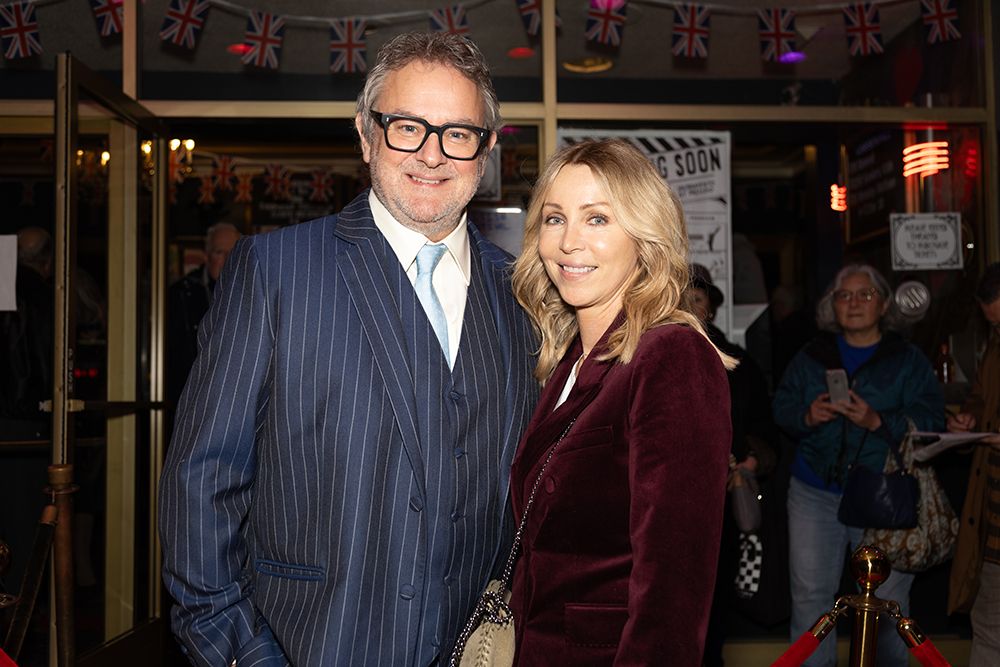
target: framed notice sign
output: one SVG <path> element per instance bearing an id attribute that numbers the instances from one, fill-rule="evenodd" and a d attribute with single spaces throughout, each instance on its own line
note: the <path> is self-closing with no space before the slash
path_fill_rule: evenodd
<path id="1" fill-rule="evenodd" d="M 956 212 L 946 213 L 890 214 L 892 266 L 894 271 L 915 269 L 932 270 L 963 269 L 963 259 L 961 249 L 961 225 L 960 214 Z"/>

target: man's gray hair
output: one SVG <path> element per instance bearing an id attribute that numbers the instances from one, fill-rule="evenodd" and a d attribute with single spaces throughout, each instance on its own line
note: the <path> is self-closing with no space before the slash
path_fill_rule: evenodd
<path id="1" fill-rule="evenodd" d="M 206 230 L 205 241 L 205 248 L 206 252 L 210 252 L 213 246 L 214 237 L 221 231 L 226 230 L 234 232 L 238 235 L 242 237 L 242 231 L 232 223 L 224 222 L 220 222 L 212 225 Z"/>
<path id="2" fill-rule="evenodd" d="M 879 330 L 900 331 L 907 323 L 895 302 L 893 291 L 887 279 L 876 269 L 872 265 L 856 263 L 848 265 L 840 270 L 818 303 L 816 310 L 816 322 L 819 329 L 836 333 L 841 333 L 841 328 L 837 320 L 833 305 L 834 293 L 840 289 L 845 279 L 850 275 L 863 274 L 868 276 L 876 290 L 884 302 L 888 304 L 888 308 L 879 321 Z"/>
<path id="3" fill-rule="evenodd" d="M 357 100 L 356 112 L 361 118 L 366 139 L 372 142 L 376 125 L 369 112 L 375 105 L 384 88 L 388 75 L 403 68 L 414 61 L 420 61 L 449 66 L 459 71 L 475 84 L 480 94 L 485 112 L 484 125 L 488 131 L 497 131 L 502 123 L 498 100 L 484 56 L 478 47 L 470 40 L 462 36 L 447 33 L 408 32 L 394 37 L 379 50 L 374 66 L 370 70 L 364 86 Z"/>

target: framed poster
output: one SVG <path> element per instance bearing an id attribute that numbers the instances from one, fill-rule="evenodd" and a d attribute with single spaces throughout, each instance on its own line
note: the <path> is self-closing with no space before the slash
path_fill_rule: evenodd
<path id="1" fill-rule="evenodd" d="M 961 248 L 961 215 L 956 212 L 935 213 L 891 214 L 890 219 L 892 265 L 893 271 L 899 271 L 919 269 L 928 270 L 963 269 L 963 258 Z"/>

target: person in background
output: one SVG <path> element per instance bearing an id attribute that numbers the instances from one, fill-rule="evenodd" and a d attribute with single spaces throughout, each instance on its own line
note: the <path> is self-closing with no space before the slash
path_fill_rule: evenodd
<path id="1" fill-rule="evenodd" d="M 199 326 L 209 307 L 213 291 L 228 257 L 236 243 L 242 235 L 238 228 L 229 223 L 218 223 L 208 228 L 205 239 L 206 262 L 169 286 L 167 298 L 167 397 L 172 404 L 176 404 L 197 355 L 197 343 Z"/>
<path id="2" fill-rule="evenodd" d="M 956 550 L 952 564 L 948 605 L 948 614 L 958 611 L 970 612 L 973 632 L 970 667 L 992 667 L 1000 664 L 1000 434 L 983 439 L 975 446 Z M 986 267 L 976 292 L 976 299 L 990 329 L 986 350 L 980 361 L 976 381 L 959 414 L 947 418 L 947 429 L 954 432 L 1000 432 L 1000 262 Z"/>
<path id="3" fill-rule="evenodd" d="M 794 641 L 833 605 L 840 585 L 846 552 L 859 546 L 864 530 L 839 523 L 837 513 L 848 468 L 855 461 L 873 470 L 882 470 L 891 444 L 900 445 L 911 423 L 919 430 L 936 431 L 944 426 L 944 403 L 941 389 L 925 355 L 894 332 L 900 321 L 887 280 L 874 268 L 865 264 L 852 264 L 841 269 L 817 306 L 817 325 L 822 332 L 792 358 L 776 391 L 773 404 L 774 420 L 797 442 L 788 497 L 792 610 L 790 633 Z M 879 626 L 878 665 L 908 666 L 908 650 L 891 623 Z M 906 616 L 913 575 L 895 570 L 879 590 L 879 597 L 897 601 Z M 849 402 L 831 402 L 827 389 L 825 370 L 845 368 L 850 382 Z M 829 636 L 803 665 L 829 667 L 836 665 L 836 640 Z"/>
<path id="4" fill-rule="evenodd" d="M 523 249 L 514 269 L 514 293 L 535 322 L 542 339 L 535 375 L 545 388 L 510 470 L 515 521 L 529 512 L 509 602 L 515 621 L 516 665 L 700 664 L 718 556 L 731 435 L 728 388 L 723 361 L 735 363 L 711 344 L 697 318 L 681 307 L 688 280 L 687 239 L 681 205 L 644 155 L 624 140 L 577 143 L 551 156 L 537 182 L 527 214 Z M 527 500 L 553 445 L 565 431 L 529 509 Z"/>
<path id="5" fill-rule="evenodd" d="M 452 646 L 509 541 L 509 464 L 539 392 L 530 372 L 536 343 L 529 320 L 510 292 L 510 256 L 486 240 L 465 217 L 501 124 L 499 105 L 483 54 L 460 34 L 411 32 L 398 35 L 384 43 L 359 95 L 355 123 L 364 160 L 371 166 L 372 187 L 335 215 L 239 240 L 227 264 L 199 333 L 200 353 L 182 397 L 160 487 L 160 527 L 164 548 L 164 582 L 176 601 L 171 622 L 190 659 L 200 665 L 369 665 L 442 665 Z"/>
<path id="6" fill-rule="evenodd" d="M 728 372 L 733 435 L 730 452 L 732 456 L 727 487 L 731 486 L 741 469 L 757 477 L 764 477 L 772 471 L 777 461 L 775 427 L 771 415 L 769 391 L 765 377 L 757 363 L 739 346 L 727 340 L 721 330 L 714 325 L 715 316 L 724 299 L 722 292 L 714 283 L 707 267 L 699 264 L 690 264 L 691 281 L 686 294 L 689 310 L 699 318 L 709 338 L 715 346 L 738 361 L 739 365 Z M 706 640 L 703 664 L 707 667 L 720 667 L 724 664 L 722 652 L 727 632 L 727 618 L 730 611 L 739 560 L 739 530 L 734 522 L 727 498 L 714 596 Z"/>

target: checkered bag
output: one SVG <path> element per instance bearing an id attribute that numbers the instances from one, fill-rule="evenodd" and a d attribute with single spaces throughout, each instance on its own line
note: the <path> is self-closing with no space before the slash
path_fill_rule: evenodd
<path id="1" fill-rule="evenodd" d="M 745 599 L 751 598 L 758 592 L 761 581 L 763 561 L 763 544 L 758 535 L 753 533 L 740 533 L 740 555 L 737 575 L 734 581 L 735 590 L 738 597 Z"/>

